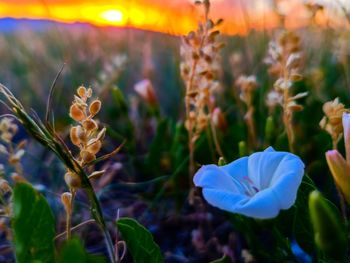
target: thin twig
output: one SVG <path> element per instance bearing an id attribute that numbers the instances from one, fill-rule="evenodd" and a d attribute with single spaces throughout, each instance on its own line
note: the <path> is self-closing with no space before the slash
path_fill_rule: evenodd
<path id="1" fill-rule="evenodd" d="M 78 229 L 83 226 L 84 226 L 88 224 L 95 223 L 97 222 L 93 219 L 88 219 L 90 220 L 87 220 L 75 226 L 70 229 L 72 231 L 74 231 Z M 64 237 L 67 233 L 67 231 L 65 231 L 57 235 L 54 239 L 54 240 Z"/>

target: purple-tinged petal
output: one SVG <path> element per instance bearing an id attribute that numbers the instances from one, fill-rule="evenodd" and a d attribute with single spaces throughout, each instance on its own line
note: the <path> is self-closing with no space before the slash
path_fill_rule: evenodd
<path id="1" fill-rule="evenodd" d="M 350 163 L 350 114 L 344 112 L 342 117 L 343 129 L 344 138 L 346 154 L 346 158 L 348 163 Z"/>

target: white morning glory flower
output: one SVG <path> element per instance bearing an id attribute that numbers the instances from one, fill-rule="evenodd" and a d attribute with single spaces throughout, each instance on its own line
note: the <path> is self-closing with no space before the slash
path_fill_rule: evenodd
<path id="1" fill-rule="evenodd" d="M 294 203 L 296 199 L 297 191 L 301 183 L 304 172 L 304 164 L 298 156 L 287 152 L 279 152 L 270 147 L 264 151 L 252 154 L 248 157 L 244 157 L 223 166 L 211 165 L 205 165 L 201 167 L 195 175 L 193 180 L 196 186 L 203 188 L 203 196 L 211 205 L 230 212 L 242 214 L 249 217 L 264 219 L 276 217 L 281 209 L 289 209 Z"/>

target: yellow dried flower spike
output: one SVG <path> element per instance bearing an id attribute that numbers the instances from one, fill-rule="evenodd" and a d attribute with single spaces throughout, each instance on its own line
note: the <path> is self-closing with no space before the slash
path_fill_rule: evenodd
<path id="1" fill-rule="evenodd" d="M 333 149 L 336 149 L 339 141 L 342 135 L 343 129 L 342 121 L 342 117 L 343 113 L 348 111 L 343 104 L 339 102 L 339 98 L 337 98 L 332 101 L 329 101 L 323 104 L 323 111 L 325 115 L 322 119 L 319 124 L 321 128 L 328 132 L 331 136 L 333 144 Z"/>
<path id="2" fill-rule="evenodd" d="M 87 89 L 83 86 L 80 86 L 77 90 L 77 95 L 75 95 L 74 100 L 70 109 L 70 116 L 79 123 L 70 129 L 70 141 L 79 148 L 79 154 L 77 158 L 78 162 L 83 166 L 92 162 L 96 159 L 96 155 L 100 150 L 102 146 L 102 142 L 106 129 L 104 128 L 98 132 L 98 125 L 97 121 L 93 119 L 99 112 L 102 104 L 100 100 L 95 99 L 89 104 L 89 99 L 92 95 L 92 88 Z M 80 184 L 80 182 L 76 183 L 76 177 L 69 172 L 65 176 L 68 185 L 71 186 Z"/>

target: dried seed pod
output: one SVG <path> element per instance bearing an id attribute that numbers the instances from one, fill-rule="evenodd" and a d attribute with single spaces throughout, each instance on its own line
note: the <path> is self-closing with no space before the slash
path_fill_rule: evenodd
<path id="1" fill-rule="evenodd" d="M 83 150 L 80 152 L 80 156 L 81 158 L 84 162 L 85 163 L 89 163 L 95 160 L 96 158 L 95 154 L 94 154 L 87 150 Z"/>
<path id="2" fill-rule="evenodd" d="M 87 93 L 87 91 L 85 87 L 84 86 L 80 86 L 77 90 L 77 94 L 81 97 L 85 97 Z"/>
<path id="3" fill-rule="evenodd" d="M 85 119 L 86 117 L 84 113 L 79 107 L 77 104 L 73 104 L 70 108 L 70 112 L 69 114 L 71 118 L 78 122 L 79 122 Z"/>
<path id="4" fill-rule="evenodd" d="M 98 140 L 94 142 L 87 147 L 86 150 L 93 154 L 97 154 L 100 151 L 102 144 L 100 140 Z"/>
<path id="5" fill-rule="evenodd" d="M 7 155 L 9 154 L 8 150 L 7 149 L 4 145 L 0 144 L 0 153 Z"/>
<path id="6" fill-rule="evenodd" d="M 103 176 L 105 172 L 105 170 L 100 170 L 102 171 L 96 171 L 90 174 L 88 178 L 91 180 L 92 179 L 97 179 Z"/>
<path id="7" fill-rule="evenodd" d="M 9 184 L 7 180 L 3 179 L 0 179 L 0 190 L 2 194 L 6 194 L 7 193 L 12 192 L 12 189 Z"/>
<path id="8" fill-rule="evenodd" d="M 85 101 L 86 100 L 84 100 L 79 97 L 75 95 L 74 96 L 74 104 L 75 104 L 80 107 L 87 107 L 87 105 Z"/>
<path id="9" fill-rule="evenodd" d="M 77 127 L 76 125 L 77 130 L 76 132 L 77 136 L 81 142 L 81 143 L 85 143 L 87 139 L 86 133 L 84 129 L 83 130 L 82 126 L 78 125 Z"/>
<path id="10" fill-rule="evenodd" d="M 103 140 L 104 137 L 106 132 L 106 128 L 104 127 L 98 134 L 95 138 L 97 140 Z"/>
<path id="11" fill-rule="evenodd" d="M 79 146 L 81 142 L 78 135 L 78 127 L 81 127 L 79 126 L 75 126 L 71 128 L 70 131 L 70 139 L 73 144 Z"/>
<path id="12" fill-rule="evenodd" d="M 25 148 L 27 144 L 27 140 L 23 140 L 17 145 L 16 149 L 21 149 Z"/>
<path id="13" fill-rule="evenodd" d="M 76 174 L 75 173 L 67 172 L 64 177 L 64 179 L 69 188 L 79 188 L 81 185 L 81 181 L 80 177 Z"/>
<path id="14" fill-rule="evenodd" d="M 25 150 L 21 149 L 19 150 L 14 154 L 10 156 L 8 161 L 9 161 L 10 164 L 14 165 L 18 163 L 24 154 L 25 152 Z"/>
<path id="15" fill-rule="evenodd" d="M 89 98 L 92 96 L 92 90 L 93 89 L 89 88 L 88 87 L 86 95 L 88 99 Z"/>
<path id="16" fill-rule="evenodd" d="M 88 132 L 95 131 L 98 127 L 97 123 L 92 119 L 87 119 L 85 120 L 84 120 L 82 124 L 83 126 Z"/>
<path id="17" fill-rule="evenodd" d="M 15 183 L 22 182 L 28 183 L 28 181 L 23 177 L 17 173 L 16 172 L 12 172 L 14 173 L 11 173 L 11 178 Z"/>
<path id="18" fill-rule="evenodd" d="M 99 112 L 101 108 L 101 104 L 102 104 L 100 100 L 97 99 L 95 100 L 91 103 L 89 107 L 89 111 L 92 116 L 94 116 Z"/>

